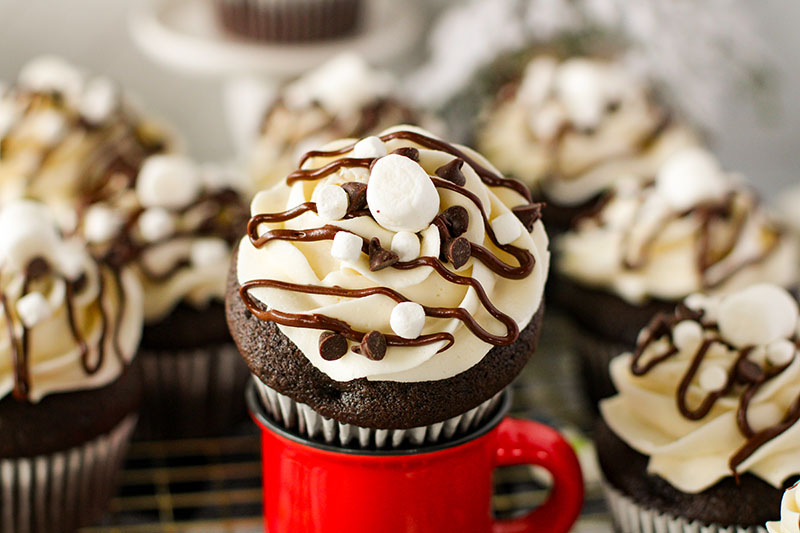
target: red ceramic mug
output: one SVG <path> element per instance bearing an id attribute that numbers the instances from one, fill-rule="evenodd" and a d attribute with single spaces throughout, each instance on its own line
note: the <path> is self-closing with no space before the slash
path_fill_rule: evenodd
<path id="1" fill-rule="evenodd" d="M 566 533 L 576 520 L 583 502 L 583 481 L 577 458 L 569 445 L 555 430 L 534 422 L 504 417 L 510 405 L 510 394 L 504 394 L 502 407 L 494 417 L 469 434 L 450 442 L 409 450 L 366 451 L 340 448 L 306 439 L 281 428 L 270 419 L 251 384 L 247 391 L 248 403 L 253 417 L 262 430 L 262 447 L 265 531 L 269 533 L 556 533 Z M 546 502 L 525 516 L 507 521 L 494 520 L 491 513 L 492 473 L 497 466 L 533 464 L 547 469 L 553 477 L 553 487 Z"/>

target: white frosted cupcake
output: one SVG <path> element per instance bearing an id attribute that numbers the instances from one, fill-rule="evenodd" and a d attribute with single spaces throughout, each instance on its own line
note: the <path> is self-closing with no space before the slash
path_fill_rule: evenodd
<path id="1" fill-rule="evenodd" d="M 768 533 L 796 533 L 800 532 L 800 483 L 794 485 L 784 493 L 781 504 L 781 516 L 780 521 L 770 522 L 766 524 Z"/>

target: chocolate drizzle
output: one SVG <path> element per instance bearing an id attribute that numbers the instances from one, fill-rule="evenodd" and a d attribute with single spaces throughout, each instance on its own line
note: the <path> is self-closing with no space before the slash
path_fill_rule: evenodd
<path id="1" fill-rule="evenodd" d="M 694 421 L 702 420 L 709 414 L 720 398 L 737 394 L 739 401 L 736 416 L 737 428 L 746 441 L 729 459 L 728 463 L 732 473 L 738 480 L 738 467 L 762 446 L 784 432 L 800 420 L 800 394 L 779 423 L 757 432 L 753 430 L 748 420 L 748 409 L 751 401 L 761 387 L 787 370 L 791 362 L 775 368 L 768 366 L 764 369 L 749 358 L 755 346 L 736 348 L 720 337 L 715 324 L 702 321 L 702 313 L 690 311 L 681 306 L 674 315 L 659 314 L 651 321 L 631 360 L 630 371 L 634 376 L 644 376 L 654 368 L 675 356 L 679 351 L 672 338 L 672 331 L 676 324 L 685 320 L 691 320 L 700 324 L 705 334 L 680 381 L 676 397 L 678 410 L 684 418 Z M 715 343 L 737 353 L 735 360 L 727 370 L 726 381 L 720 389 L 708 392 L 698 406 L 690 408 L 688 398 L 690 388 L 705 358 Z M 660 339 L 667 339 L 667 346 L 661 354 L 650 354 L 647 361 L 642 362 L 646 349 Z M 798 338 L 792 338 L 796 346 Z"/>

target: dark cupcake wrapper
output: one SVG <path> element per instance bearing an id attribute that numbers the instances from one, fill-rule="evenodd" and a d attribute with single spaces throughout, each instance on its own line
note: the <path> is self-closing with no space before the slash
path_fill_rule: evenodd
<path id="1" fill-rule="evenodd" d="M 296 401 L 274 390 L 253 376 L 261 402 L 274 421 L 287 429 L 297 431 L 300 435 L 341 447 L 359 449 L 397 449 L 426 444 L 443 443 L 470 431 L 494 414 L 501 403 L 502 391 L 469 411 L 446 420 L 428 425 L 405 429 L 383 429 L 367 428 L 341 422 L 322 416 L 307 405 Z"/>
<path id="2" fill-rule="evenodd" d="M 142 369 L 143 387 L 143 398 L 136 438 L 141 439 L 157 439 L 221 435 L 248 417 L 243 393 L 250 373 L 233 342 L 189 350 L 140 350 L 137 359 Z"/>
<path id="3" fill-rule="evenodd" d="M 633 348 L 622 343 L 607 340 L 578 327 L 575 332 L 574 349 L 579 359 L 581 379 L 583 383 L 583 389 L 587 394 L 592 406 L 596 407 L 601 400 L 615 395 L 617 391 L 611 379 L 609 364 L 613 359 Z"/>
<path id="4" fill-rule="evenodd" d="M 309 41 L 331 39 L 354 34 L 357 30 L 361 21 L 364 0 L 215 0 L 217 14 L 223 28 L 234 34 L 256 40 L 275 42 Z"/>
<path id="5" fill-rule="evenodd" d="M 100 518 L 116 488 L 116 480 L 126 453 L 128 444 L 136 424 L 137 414 L 130 414 L 109 432 L 72 449 L 35 457 L 0 459 L 0 530 L 6 533 L 47 533 L 72 531 L 81 526 L 88 525 Z"/>

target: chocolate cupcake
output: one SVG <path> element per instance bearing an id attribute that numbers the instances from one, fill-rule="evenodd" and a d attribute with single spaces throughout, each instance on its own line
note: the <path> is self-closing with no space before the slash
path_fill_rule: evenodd
<path id="1" fill-rule="evenodd" d="M 781 505 L 781 516 L 780 521 L 770 522 L 766 524 L 768 533 L 798 533 L 800 530 L 800 484 L 799 482 L 783 493 Z"/>
<path id="2" fill-rule="evenodd" d="M 340 138 L 363 138 L 400 123 L 418 123 L 422 120 L 430 122 L 429 118 L 420 116 L 393 94 L 394 80 L 389 73 L 371 69 L 359 55 L 343 54 L 285 86 L 264 117 L 259 138 L 256 142 L 249 163 L 250 172 L 255 181 L 255 190 L 266 188 L 279 182 L 296 169 L 299 161 L 304 153 Z"/>
<path id="3" fill-rule="evenodd" d="M 63 237 L 46 206 L 29 200 L 8 203 L 0 211 L 0 300 L 4 325 L 0 331 L 0 428 L 4 428 L 0 446 L 0 527 L 4 532 L 30 532 L 71 531 L 98 520 L 114 492 L 115 481 L 137 418 L 137 411 L 141 395 L 140 381 L 131 365 L 140 339 L 143 316 L 141 287 L 134 273 L 92 259 L 79 239 Z"/>
<path id="4" fill-rule="evenodd" d="M 217 17 L 223 28 L 232 34 L 250 39 L 268 42 L 297 42 L 326 40 L 345 37 L 355 34 L 360 26 L 364 8 L 364 0 L 214 0 Z"/>
<path id="5" fill-rule="evenodd" d="M 243 390 L 248 374 L 230 338 L 225 321 L 223 302 L 231 249 L 246 225 L 247 209 L 239 190 L 242 181 L 238 174 L 226 170 L 200 166 L 182 155 L 156 155 L 147 159 L 132 182 L 120 182 L 117 188 L 107 187 L 79 212 L 79 232 L 85 237 L 93 254 L 112 264 L 129 266 L 139 275 L 144 291 L 145 326 L 139 358 L 143 373 L 145 394 L 139 434 L 151 438 L 220 434 L 244 417 Z"/>
<path id="6" fill-rule="evenodd" d="M 620 394 L 600 402 L 601 417 L 596 444 L 608 500 L 619 529 L 626 532 L 664 531 L 763 532 L 763 523 L 780 517 L 779 501 L 782 490 L 798 479 L 800 472 L 800 355 L 798 351 L 798 305 L 788 292 L 775 285 L 759 284 L 719 297 L 687 300 L 670 314 L 660 314 L 642 331 L 636 349 L 611 361 L 611 375 Z"/>
<path id="7" fill-rule="evenodd" d="M 759 281 L 770 281 L 787 288 L 795 287 L 797 280 L 796 243 L 759 203 L 753 191 L 731 176 L 724 173 L 710 154 L 697 148 L 689 148 L 675 154 L 662 165 L 650 183 L 634 179 L 619 181 L 594 214 L 580 220 L 576 227 L 555 240 L 558 257 L 551 291 L 555 302 L 569 313 L 578 326 L 577 350 L 583 362 L 590 395 L 596 400 L 614 393 L 607 371 L 609 359 L 633 347 L 638 332 L 659 311 L 669 311 L 679 301 L 695 292 L 724 293 Z"/>
<path id="8" fill-rule="evenodd" d="M 537 204 L 531 204 L 529 192 L 523 184 L 503 178 L 484 158 L 466 147 L 451 145 L 420 129 L 402 125 L 361 141 L 343 139 L 304 156 L 301 166 L 280 185 L 259 193 L 253 200 L 247 236 L 241 240 L 231 274 L 226 301 L 229 327 L 255 378 L 263 400 L 276 421 L 302 434 L 347 446 L 366 447 L 399 447 L 446 439 L 473 426 L 493 411 L 499 395 L 518 374 L 535 349 L 543 312 L 542 295 L 549 264 L 547 240 Z"/>
<path id="9" fill-rule="evenodd" d="M 532 57 L 519 78 L 500 89 L 493 104 L 484 112 L 476 139 L 478 149 L 503 172 L 526 183 L 538 198 L 547 202 L 543 217 L 551 231 L 563 231 L 570 227 L 574 219 L 596 207 L 602 195 L 620 178 L 632 176 L 648 180 L 666 158 L 680 148 L 695 144 L 696 136 L 671 114 L 655 95 L 651 87 L 616 62 L 582 57 L 559 59 L 551 55 L 543 54 Z"/>

